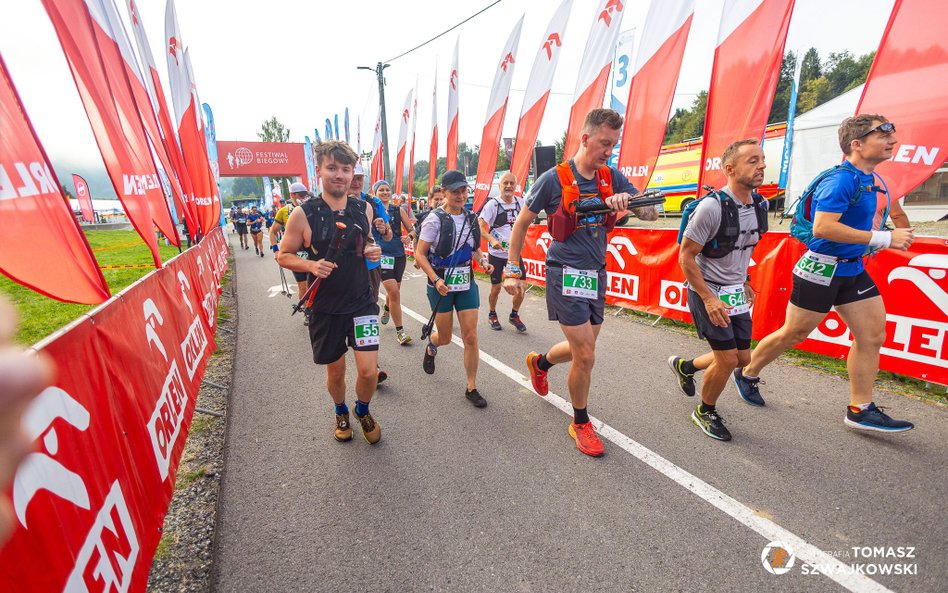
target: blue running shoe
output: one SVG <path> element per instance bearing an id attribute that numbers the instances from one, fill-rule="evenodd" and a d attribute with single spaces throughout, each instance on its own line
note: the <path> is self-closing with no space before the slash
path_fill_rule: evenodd
<path id="1" fill-rule="evenodd" d="M 912 429 L 915 426 L 910 422 L 898 420 L 892 418 L 883 412 L 884 408 L 877 407 L 874 403 L 870 403 L 868 408 L 859 412 L 853 412 L 852 408 L 847 407 L 847 414 L 844 421 L 846 425 L 857 430 L 874 431 L 889 433 L 904 432 Z"/>
<path id="2" fill-rule="evenodd" d="M 751 379 L 744 377 L 742 373 L 742 369 L 736 369 L 733 374 L 734 381 L 739 391 L 741 398 L 747 403 L 754 406 L 761 407 L 765 406 L 765 402 L 760 394 L 759 388 L 760 378 Z"/>

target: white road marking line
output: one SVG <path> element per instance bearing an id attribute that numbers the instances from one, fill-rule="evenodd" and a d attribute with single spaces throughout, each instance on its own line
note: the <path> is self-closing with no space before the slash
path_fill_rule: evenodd
<path id="1" fill-rule="evenodd" d="M 771 521 L 756 514 L 754 510 L 726 494 L 598 419 L 590 416 L 592 422 L 601 436 L 627 452 L 763 537 L 768 541 L 780 541 L 788 545 L 802 562 L 828 568 L 831 574 L 819 572 L 852 592 L 893 593 L 891 590 L 864 575 L 854 573 L 851 567 L 809 543 L 793 533 Z M 534 393 L 530 379 L 483 351 L 479 350 L 481 360 L 512 380 Z M 548 395 L 540 398 L 569 415 L 573 414 L 573 410 L 570 402 L 550 391 Z M 402 304 L 403 312 L 423 324 L 427 323 L 428 317 L 424 317 Z M 463 341 L 456 335 L 452 334 L 452 342 L 463 349 Z"/>

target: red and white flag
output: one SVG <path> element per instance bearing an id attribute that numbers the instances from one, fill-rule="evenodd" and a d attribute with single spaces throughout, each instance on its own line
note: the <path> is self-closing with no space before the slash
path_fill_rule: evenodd
<path id="1" fill-rule="evenodd" d="M 207 155 L 202 123 L 193 80 L 190 76 L 185 53 L 185 47 L 180 34 L 173 0 L 168 0 L 166 7 L 165 32 L 165 49 L 173 107 L 175 112 L 177 129 L 185 165 L 190 176 L 194 197 L 193 201 L 202 233 L 206 235 L 220 223 L 220 200 Z"/>
<path id="2" fill-rule="evenodd" d="M 381 133 L 381 107 L 376 121 L 372 149 L 372 155 L 370 177 L 370 182 L 373 187 L 376 182 L 385 178 L 384 173 L 384 167 L 383 154 L 384 148 Z"/>
<path id="3" fill-rule="evenodd" d="M 601 0 L 597 11 L 597 15 L 590 32 L 583 55 L 571 109 L 564 151 L 564 158 L 569 160 L 575 154 L 580 144 L 583 123 L 588 113 L 594 109 L 602 107 L 607 85 L 625 6 L 624 0 Z"/>
<path id="4" fill-rule="evenodd" d="M 79 228 L 73 213 L 24 109 L 3 61 L 0 56 L 0 220 L 5 221 L 4 230 L 0 235 L 0 272 L 17 282 L 45 295 L 62 301 L 89 304 L 102 303 L 110 297 L 109 290 L 84 235 Z M 26 249 L 31 245 L 36 245 L 37 237 L 43 237 L 43 246 L 39 249 Z"/>
<path id="5" fill-rule="evenodd" d="M 654 2 L 650 6 L 632 73 L 618 164 L 619 168 L 637 189 L 644 190 L 647 186 L 661 148 L 674 95 L 683 55 L 693 18 L 695 0 L 668 0 L 662 3 Z"/>
<path id="6" fill-rule="evenodd" d="M 516 136 L 510 170 L 517 180 L 517 194 L 521 195 L 528 174 L 534 147 L 550 93 L 573 0 L 564 0 L 552 17 L 544 36 L 533 65 L 527 86 Z"/>
<path id="7" fill-rule="evenodd" d="M 413 90 L 409 90 L 404 106 L 400 113 L 399 137 L 397 146 L 395 175 L 394 182 L 394 194 L 400 197 L 402 190 L 407 143 L 408 127 L 411 114 Z"/>
<path id="8" fill-rule="evenodd" d="M 156 268 L 161 266 L 154 226 L 170 238 L 177 235 L 146 136 L 139 111 L 128 79 L 126 67 L 108 22 L 102 0 L 42 0 L 62 46 L 114 188 L 131 223 L 150 248 Z"/>
<path id="9" fill-rule="evenodd" d="M 409 152 L 408 167 L 408 204 L 410 207 L 413 196 L 414 170 L 414 158 L 416 137 L 417 117 L 417 97 L 418 93 L 417 88 L 417 79 L 412 109 L 411 142 L 411 147 Z"/>
<path id="10" fill-rule="evenodd" d="M 73 174 L 73 179 L 77 200 L 79 205 L 82 218 L 85 222 L 95 222 L 93 205 L 89 188 L 87 183 L 84 178 L 77 174 Z"/>
<path id="11" fill-rule="evenodd" d="M 474 193 L 473 211 L 478 211 L 487 198 L 492 185 L 507 106 L 511 84 L 518 53 L 519 40 L 524 19 L 523 15 L 513 28 L 501 53 L 496 69 L 489 100 L 486 118 L 481 141 Z"/>
<path id="12" fill-rule="evenodd" d="M 126 0 L 127 8 L 142 65 L 145 70 L 143 78 L 161 131 L 162 141 L 171 164 L 171 170 L 164 164 L 169 179 L 174 175 L 181 187 L 181 204 L 176 204 L 193 238 L 198 235 L 200 227 L 196 209 L 193 202 L 193 189 L 188 171 L 176 137 L 175 128 L 172 122 L 166 98 L 156 65 L 140 15 L 133 0 Z"/>
<path id="13" fill-rule="evenodd" d="M 432 97 L 432 128 L 429 155 L 429 171 L 428 192 L 429 198 L 436 180 L 437 171 L 438 137 L 437 110 L 437 65 L 435 69 L 434 85 Z"/>
<path id="14" fill-rule="evenodd" d="M 718 189 L 727 183 L 721 165 L 721 156 L 725 148 L 734 141 L 747 138 L 763 138 L 776 87 L 779 79 L 787 33 L 795 0 L 725 0 L 709 89 L 698 184 L 699 194 L 704 184 Z"/>
<path id="15" fill-rule="evenodd" d="M 447 131 L 446 160 L 447 170 L 457 170 L 458 136 L 458 94 L 459 92 L 458 83 L 459 45 L 459 37 L 455 46 L 453 58 L 452 67 L 449 78 L 449 90 L 447 120 Z"/>
<path id="16" fill-rule="evenodd" d="M 945 35 L 943 19 L 932 17 L 940 11 L 944 15 L 944 3 L 934 0 L 908 1 L 896 0 L 894 7 L 873 63 L 856 112 L 880 114 L 897 124 L 896 136 L 900 143 L 893 157 L 876 168 L 886 183 L 893 200 L 902 198 L 927 179 L 948 160 L 948 39 Z"/>

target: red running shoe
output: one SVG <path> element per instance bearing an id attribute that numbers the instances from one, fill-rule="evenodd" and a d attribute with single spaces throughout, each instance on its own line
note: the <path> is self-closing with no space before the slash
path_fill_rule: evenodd
<path id="1" fill-rule="evenodd" d="M 587 422 L 582 424 L 578 424 L 571 422 L 569 428 L 569 433 L 575 440 L 577 448 L 584 454 L 594 457 L 598 457 L 603 455 L 605 451 L 601 441 L 595 431 L 591 422 Z"/>
<path id="2" fill-rule="evenodd" d="M 549 393 L 548 380 L 548 371 L 540 370 L 537 363 L 541 355 L 535 352 L 530 352 L 526 358 L 526 363 L 528 367 L 532 385 L 537 394 L 541 396 L 545 396 Z"/>

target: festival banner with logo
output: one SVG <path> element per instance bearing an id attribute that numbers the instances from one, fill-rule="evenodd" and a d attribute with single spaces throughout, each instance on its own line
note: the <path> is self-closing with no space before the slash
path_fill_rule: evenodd
<path id="1" fill-rule="evenodd" d="M 585 47 L 574 94 L 574 98 L 570 113 L 563 158 L 569 159 L 575 154 L 580 144 L 583 123 L 587 114 L 594 109 L 602 107 L 625 6 L 622 0 L 601 0 Z"/>
<path id="2" fill-rule="evenodd" d="M 3 61 L 0 56 L 0 219 L 6 223 L 0 237 L 0 271 L 18 283 L 58 300 L 89 304 L 101 303 L 109 298 L 109 290 L 84 235 L 81 231 L 42 146 L 34 131 Z M 27 248 L 36 244 L 37 237 L 43 237 L 43 246 L 40 250 Z"/>
<path id="3" fill-rule="evenodd" d="M 487 199 L 493 180 L 509 95 L 510 88 L 516 63 L 520 35 L 524 19 L 522 15 L 511 32 L 501 52 L 497 65 L 489 99 L 487 112 L 480 145 L 480 152 L 474 190 L 473 212 L 477 212 Z"/>
<path id="4" fill-rule="evenodd" d="M 408 205 L 411 206 L 413 195 L 414 171 L 414 159 L 416 139 L 418 92 L 418 83 L 416 78 L 416 84 L 413 101 L 412 122 L 410 136 L 411 146 L 409 152 L 409 157 L 407 163 L 408 189 L 407 193 L 408 197 Z"/>
<path id="5" fill-rule="evenodd" d="M 609 107 L 621 115 L 626 113 L 633 61 L 635 51 L 635 28 L 620 32 L 615 51 L 611 74 L 611 86 L 609 96 Z M 613 167 L 617 166 L 618 158 L 621 150 L 622 138 L 620 133 L 620 140 L 613 148 L 612 154 L 606 164 Z"/>
<path id="6" fill-rule="evenodd" d="M 84 178 L 77 174 L 73 174 L 73 179 L 77 201 L 79 203 L 82 220 L 91 223 L 95 221 L 93 205 L 90 191 L 87 183 Z"/>
<path id="7" fill-rule="evenodd" d="M 370 176 L 370 183 L 373 187 L 376 181 L 385 179 L 384 170 L 384 165 L 383 154 L 384 148 L 381 133 L 381 107 L 380 107 L 375 126 L 372 150 L 372 154 Z"/>
<path id="8" fill-rule="evenodd" d="M 408 130 L 412 104 L 413 90 L 409 90 L 404 106 L 400 113 L 400 121 L 398 141 L 396 152 L 396 166 L 394 172 L 394 185 L 393 190 L 395 196 L 400 196 L 402 191 L 407 144 Z"/>
<path id="9" fill-rule="evenodd" d="M 517 179 L 517 195 L 523 195 L 538 134 L 550 93 L 573 0 L 564 0 L 551 18 L 534 61 L 526 89 L 511 160 L 511 172 Z"/>
<path id="10" fill-rule="evenodd" d="M 636 188 L 643 189 L 647 187 L 661 148 L 673 100 L 682 60 L 694 13 L 695 0 L 674 0 L 661 3 L 652 3 L 645 21 L 639 49 L 632 69 L 626 108 L 621 147 L 617 166 Z"/>
<path id="11" fill-rule="evenodd" d="M 907 252 L 885 250 L 868 260 L 866 268 L 878 286 L 887 307 L 887 337 L 882 349 L 881 369 L 941 384 L 948 384 L 948 239 L 933 237 L 920 237 Z M 687 305 L 687 292 L 684 287 L 685 279 L 678 262 L 679 248 L 676 229 L 634 229 L 621 227 L 611 233 L 607 251 L 607 303 L 687 322 L 692 321 Z M 755 248 L 750 268 L 751 284 L 757 295 L 753 313 L 755 339 L 760 339 L 782 326 L 792 287 L 792 269 L 806 248 L 785 232 L 769 232 Z M 851 345 L 851 335 L 834 310 L 800 347 L 805 350 L 843 358 Z M 528 231 L 521 257 L 526 279 L 533 284 L 545 285 L 546 252 L 552 240 L 545 225 L 532 225 Z"/>
<path id="12" fill-rule="evenodd" d="M 350 140 L 350 131 L 349 114 L 349 110 L 346 106 L 344 113 L 344 134 L 345 142 L 351 145 Z"/>
<path id="13" fill-rule="evenodd" d="M 236 141 L 217 141 L 218 153 L 223 157 L 220 163 L 220 176 L 249 176 L 256 177 L 265 175 L 279 177 L 307 176 L 305 143 L 248 142 Z"/>
<path id="14" fill-rule="evenodd" d="M 0 590 L 45 593 L 101 591 L 144 591 L 165 515 L 173 493 L 178 463 L 187 437 L 204 369 L 216 346 L 214 338 L 221 277 L 227 266 L 227 246 L 221 230 L 215 229 L 204 241 L 122 292 L 118 297 L 75 322 L 63 333 L 37 346 L 58 366 L 57 383 L 35 397 L 24 415 L 23 429 L 32 441 L 31 451 L 17 469 L 10 491 L 15 515 L 15 531 L 0 553 Z M 109 365 L 99 354 L 109 352 Z"/>
<path id="15" fill-rule="evenodd" d="M 459 36 L 456 42 L 453 56 L 452 67 L 449 77 L 447 121 L 447 127 L 446 158 L 447 170 L 457 170 L 458 135 L 459 93 L 458 83 L 459 77 L 458 73 L 459 63 Z"/>
<path id="16" fill-rule="evenodd" d="M 721 156 L 727 146 L 736 140 L 748 138 L 763 138 L 780 73 L 787 33 L 795 0 L 726 0 L 722 14 L 709 91 L 703 137 L 701 166 L 699 172 L 698 188 L 707 185 L 718 189 L 727 183 L 721 164 Z"/>
<path id="17" fill-rule="evenodd" d="M 307 189 L 312 193 L 316 192 L 315 162 L 312 144 L 309 136 L 305 136 L 304 140 L 304 155 L 308 180 Z"/>
<path id="18" fill-rule="evenodd" d="M 869 73 L 856 113 L 874 113 L 883 115 L 896 124 L 899 143 L 893 158 L 880 164 L 876 170 L 887 183 L 892 199 L 900 199 L 927 179 L 948 160 L 948 41 L 944 28 L 945 4 L 933 2 L 907 2 L 897 0 Z M 934 17 L 937 12 L 942 18 Z"/>
<path id="19" fill-rule="evenodd" d="M 429 154 L 429 170 L 428 193 L 430 198 L 432 188 L 435 185 L 437 173 L 438 135 L 437 109 L 437 66 L 436 64 L 432 97 L 432 127 Z"/>

